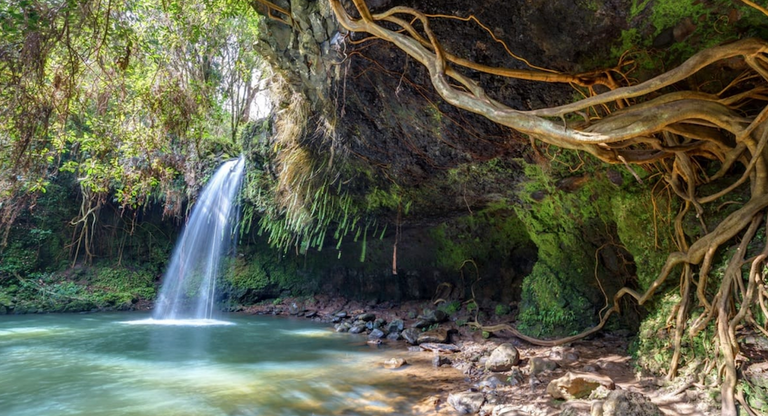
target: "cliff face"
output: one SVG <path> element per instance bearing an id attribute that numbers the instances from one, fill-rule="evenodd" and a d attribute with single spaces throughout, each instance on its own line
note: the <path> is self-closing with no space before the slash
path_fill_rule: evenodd
<path id="1" fill-rule="evenodd" d="M 444 103 L 431 86 L 426 69 L 393 46 L 341 28 L 325 1 L 294 0 L 274 2 L 291 16 L 271 12 L 281 20 L 264 18 L 261 28 L 261 52 L 277 76 L 285 80 L 292 100 L 299 94 L 310 110 L 306 132 L 297 142 L 318 159 L 331 152 L 354 172 L 345 186 L 358 197 L 368 200 L 397 197 L 397 202 L 375 201 L 381 208 L 371 212 L 381 224 L 390 225 L 378 238 L 343 242 L 332 254 L 310 250 L 290 268 L 304 277 L 294 287 L 376 299 L 431 298 L 440 288 L 451 287 L 453 298 L 466 299 L 474 295 L 492 302 L 522 304 L 532 323 L 553 308 L 559 317 L 536 331 L 545 331 L 563 323 L 563 331 L 590 324 L 593 316 L 572 316 L 574 308 L 599 309 L 604 301 L 593 272 L 595 250 L 616 235 L 613 214 L 606 212 L 604 219 L 585 206 L 611 205 L 597 197 L 621 181 L 610 186 L 606 167 L 594 167 L 591 175 L 575 175 L 567 169 L 551 168 L 541 155 L 530 151 L 528 139 L 510 129 Z M 540 67 L 577 73 L 609 60 L 610 49 L 628 23 L 629 1 L 490 1 L 470 3 L 459 1 L 379 1 L 367 2 L 374 13 L 396 6 L 412 7 L 434 16 L 431 26 L 449 52 L 486 65 L 515 68 Z M 508 79 L 467 71 L 493 98 L 525 111 L 570 102 L 577 93 L 570 86 Z M 613 291 L 626 282 L 630 273 L 624 265 L 628 252 L 612 247 L 599 254 L 614 268 L 599 272 Z M 278 295 L 282 273 L 268 267 L 258 273 L 265 278 L 261 290 L 248 292 L 251 299 Z M 562 297 L 541 305 L 536 298 L 547 290 Z M 577 155 L 563 155 L 559 162 L 579 164 Z M 592 179 L 601 186 L 583 189 L 583 183 Z M 557 149 L 543 149 L 550 158 L 558 159 Z M 539 261 L 538 275 L 524 282 Z M 542 200 L 551 212 L 539 216 Z M 279 125 L 265 134 L 279 134 Z M 268 15 L 263 6 L 255 6 L 260 13 Z M 403 207 L 404 195 L 408 197 L 408 208 Z M 365 262 L 358 262 L 362 249 Z"/>

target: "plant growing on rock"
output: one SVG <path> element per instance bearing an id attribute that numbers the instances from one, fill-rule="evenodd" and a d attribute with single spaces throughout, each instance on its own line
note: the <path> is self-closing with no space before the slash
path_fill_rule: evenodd
<path id="1" fill-rule="evenodd" d="M 635 170 L 640 168 L 659 173 L 670 192 L 680 201 L 680 208 L 671 225 L 675 246 L 643 293 L 626 287 L 617 291 L 605 309 L 600 311 L 598 324 L 574 336 L 548 341 L 529 338 L 510 326 L 484 327 L 485 332 L 505 329 L 535 344 L 555 345 L 580 339 L 601 330 L 612 315 L 620 311 L 622 297 L 633 298 L 639 305 L 647 304 L 667 281 L 679 275 L 680 299 L 671 317 L 675 324 L 669 377 L 677 373 L 683 336 L 696 336 L 710 324 L 714 324 L 722 386 L 722 414 L 736 416 L 736 357 L 740 351 L 735 328 L 746 324 L 767 334 L 768 330 L 755 322 L 768 314 L 768 297 L 763 272 L 768 254 L 768 246 L 755 249 L 751 245 L 768 212 L 768 110 L 765 93 L 768 89 L 768 42 L 760 39 L 746 39 L 702 50 L 677 67 L 642 83 L 630 83 L 623 73 L 624 63 L 610 70 L 574 75 L 539 69 L 526 70 L 491 67 L 457 56 L 446 50 L 430 26 L 434 18 L 412 8 L 398 6 L 374 15 L 363 0 L 353 0 L 355 17 L 337 0 L 328 1 L 343 28 L 391 43 L 427 69 L 433 87 L 444 101 L 529 136 L 532 149 L 537 152 L 537 142 L 587 153 L 605 163 L 623 165 L 641 181 Z M 488 95 L 481 84 L 467 75 L 470 71 L 532 81 L 566 83 L 579 87 L 587 98 L 567 105 L 523 111 L 511 107 Z M 715 65 L 726 80 L 722 88 L 714 89 L 696 85 L 695 75 Z M 722 199 L 740 192 L 746 194 L 746 201 L 733 201 L 738 207 L 716 224 L 709 224 L 706 219 L 715 217 Z M 726 260 L 727 266 L 718 280 L 711 277 L 711 266 L 724 247 L 738 242 L 738 247 Z M 697 236 L 686 235 L 683 221 L 693 214 L 703 231 Z M 746 3 L 768 15 L 768 11 L 751 2 Z"/>

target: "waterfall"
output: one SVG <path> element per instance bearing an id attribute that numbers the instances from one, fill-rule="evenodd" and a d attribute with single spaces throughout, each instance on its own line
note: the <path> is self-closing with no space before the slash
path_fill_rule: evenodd
<path id="1" fill-rule="evenodd" d="M 212 319 L 215 298 L 216 280 L 223 266 L 221 261 L 234 241 L 236 224 L 235 200 L 243 178 L 245 161 L 242 157 L 225 162 L 216 172 L 204 188 L 192 210 L 191 215 L 173 252 L 169 267 L 164 275 L 160 292 L 153 315 L 153 319 L 164 320 L 192 319 L 207 320 Z"/>

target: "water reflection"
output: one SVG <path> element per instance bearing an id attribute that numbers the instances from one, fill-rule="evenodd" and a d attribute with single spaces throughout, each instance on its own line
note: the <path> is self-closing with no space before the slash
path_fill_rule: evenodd
<path id="1" fill-rule="evenodd" d="M 351 338 L 305 322 L 255 317 L 227 317 L 232 325 L 170 326 L 125 324 L 126 314 L 109 315 L 53 315 L 30 317 L 3 317 L 0 321 L 0 405 L 3 415 L 15 416 L 102 415 L 149 415 L 162 416 L 185 415 L 288 415 L 293 416 L 358 414 L 363 415 L 410 414 L 410 402 L 422 396 L 414 389 L 403 385 L 390 371 L 381 369 L 382 354 L 351 342 Z"/>

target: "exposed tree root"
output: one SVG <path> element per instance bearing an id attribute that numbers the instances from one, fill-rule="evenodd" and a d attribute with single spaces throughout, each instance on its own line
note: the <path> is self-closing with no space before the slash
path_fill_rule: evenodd
<path id="1" fill-rule="evenodd" d="M 576 335 L 556 340 L 541 340 L 527 336 L 510 325 L 475 326 L 489 332 L 505 330 L 535 345 L 552 346 L 579 340 L 602 329 L 612 314 L 620 312 L 620 300 L 628 295 L 642 306 L 659 290 L 673 272 L 680 271 L 680 301 L 670 322 L 674 321 L 674 353 L 667 377 L 675 377 L 680 361 L 682 339 L 686 330 L 693 337 L 710 323 L 716 327 L 722 390 L 722 415 L 737 415 L 735 389 L 737 382 L 736 358 L 740 350 L 735 333 L 737 326 L 749 323 L 768 334 L 766 329 L 755 324 L 754 314 L 761 314 L 768 320 L 768 293 L 765 287 L 764 274 L 768 248 L 752 259 L 745 259 L 768 207 L 768 164 L 766 146 L 768 139 L 768 42 L 758 39 L 747 39 L 701 51 L 676 68 L 639 84 L 620 87 L 611 75 L 619 69 L 577 75 L 563 74 L 540 69 L 516 70 L 484 66 L 446 52 L 430 26 L 430 19 L 448 16 L 429 16 L 412 8 L 398 7 L 373 15 L 363 0 L 352 0 L 359 18 L 353 18 L 338 0 L 328 0 L 342 27 L 350 31 L 364 33 L 393 44 L 427 69 L 434 88 L 446 102 L 528 135 L 535 147 L 534 139 L 554 146 L 586 152 L 607 163 L 625 165 L 633 172 L 631 165 L 655 163 L 661 170 L 669 189 L 684 203 L 673 225 L 678 251 L 670 254 L 656 279 L 643 294 L 625 286 L 613 295 L 612 306 L 600 312 L 599 324 Z M 530 81 L 567 83 L 586 88 L 584 100 L 562 106 L 525 111 L 517 110 L 489 96 L 477 82 L 461 73 L 465 69 Z M 709 65 L 728 60 L 742 60 L 748 69 L 716 94 L 693 91 L 669 91 L 669 87 L 684 81 Z M 714 203 L 735 192 L 742 192 L 745 184 L 749 185 L 749 199 L 712 229 L 708 229 L 707 217 L 720 209 Z M 709 278 L 712 264 L 720 249 L 740 237 L 740 244 L 730 259 L 721 281 Z M 737 163 L 745 168 L 740 178 L 708 195 L 703 194 L 700 187 L 722 179 Z M 692 242 L 683 231 L 683 219 L 689 212 L 698 218 L 704 233 Z M 719 171 L 710 178 L 702 165 L 720 165 Z M 595 95 L 592 85 L 605 85 L 610 91 Z M 582 122 L 564 122 L 569 115 L 581 115 Z M 694 322 L 688 323 L 693 311 L 701 314 Z M 767 14 L 766 10 L 749 1 L 744 2 Z M 749 263 L 750 271 L 742 270 Z"/>

